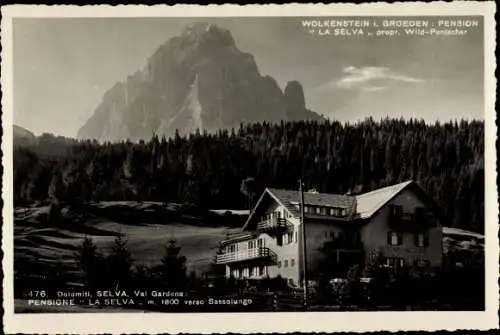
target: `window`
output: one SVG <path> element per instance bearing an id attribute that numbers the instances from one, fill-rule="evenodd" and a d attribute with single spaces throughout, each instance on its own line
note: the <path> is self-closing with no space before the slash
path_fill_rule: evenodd
<path id="1" fill-rule="evenodd" d="M 288 266 L 288 260 L 284 260 L 284 267 L 287 268 Z"/>
<path id="2" fill-rule="evenodd" d="M 263 247 L 264 243 L 262 242 L 264 242 L 262 238 L 261 238 L 259 239 L 258 240 L 258 247 L 261 248 Z"/>
<path id="3" fill-rule="evenodd" d="M 428 237 L 423 233 L 419 233 L 415 234 L 415 246 L 419 247 L 423 247 L 428 246 Z"/>
<path id="4" fill-rule="evenodd" d="M 333 231 L 330 232 L 330 237 L 331 239 L 335 239 L 335 232 Z"/>
<path id="5" fill-rule="evenodd" d="M 294 243 L 293 242 L 293 232 L 289 232 L 288 235 L 288 244 Z"/>
<path id="6" fill-rule="evenodd" d="M 256 241 L 254 240 L 250 241 L 248 243 L 248 248 L 251 249 L 255 248 L 256 246 Z"/>
<path id="7" fill-rule="evenodd" d="M 259 276 L 263 276 L 265 271 L 264 266 L 259 266 Z"/>
<path id="8" fill-rule="evenodd" d="M 234 278 L 238 278 L 239 276 L 239 269 L 233 269 L 233 276 Z"/>
<path id="9" fill-rule="evenodd" d="M 392 257 L 388 258 L 388 266 L 395 268 L 404 266 L 404 260 L 400 258 L 396 257 Z"/>
<path id="10" fill-rule="evenodd" d="M 229 245 L 228 250 L 230 253 L 233 252 L 237 251 L 236 250 L 236 246 L 233 244 L 231 245 Z"/>
<path id="11" fill-rule="evenodd" d="M 402 233 L 390 231 L 387 235 L 387 239 L 388 245 L 395 246 L 397 246 L 402 245 L 403 239 Z"/>
<path id="12" fill-rule="evenodd" d="M 320 207 L 316 207 L 316 214 L 321 214 L 321 208 Z"/>
<path id="13" fill-rule="evenodd" d="M 329 209 L 329 213 L 331 216 L 342 217 L 346 215 L 346 210 L 345 208 L 341 208 L 335 207 L 336 208 L 331 208 Z"/>
<path id="14" fill-rule="evenodd" d="M 258 276 L 259 272 L 259 268 L 257 267 L 253 267 L 252 270 L 252 276 L 254 276 L 254 277 Z"/>
<path id="15" fill-rule="evenodd" d="M 244 277 L 249 277 L 249 268 L 244 268 L 242 272 L 243 272 L 242 275 Z"/>
<path id="16" fill-rule="evenodd" d="M 295 266 L 295 259 L 292 258 L 291 261 L 290 267 L 291 265 L 291 267 Z"/>
<path id="17" fill-rule="evenodd" d="M 281 269 L 282 264 L 281 260 L 280 262 L 279 260 L 277 265 L 279 269 L 280 267 Z"/>
<path id="18" fill-rule="evenodd" d="M 395 268 L 399 268 L 404 266 L 404 259 L 396 257 L 388 257 L 386 260 L 386 264 L 388 267 Z"/>
<path id="19" fill-rule="evenodd" d="M 295 232 L 295 243 L 298 243 L 298 232 Z"/>
<path id="20" fill-rule="evenodd" d="M 401 216 L 402 212 L 402 206 L 396 205 L 392 205 L 391 208 L 391 214 L 395 216 Z"/>
<path id="21" fill-rule="evenodd" d="M 417 246 L 422 247 L 424 246 L 424 241 L 425 237 L 424 234 L 417 234 Z"/>
<path id="22" fill-rule="evenodd" d="M 309 206 L 304 206 L 304 213 L 309 213 Z"/>
<path id="23" fill-rule="evenodd" d="M 321 210 L 321 214 L 323 215 L 327 215 L 327 208 L 326 207 L 322 207 Z"/>

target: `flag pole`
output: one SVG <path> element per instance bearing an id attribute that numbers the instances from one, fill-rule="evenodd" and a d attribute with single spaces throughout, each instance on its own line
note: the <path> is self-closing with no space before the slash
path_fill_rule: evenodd
<path id="1" fill-rule="evenodd" d="M 307 267 L 307 262 L 306 239 L 306 230 L 304 216 L 304 196 L 303 183 L 301 178 L 300 181 L 300 223 L 302 235 L 302 266 L 303 270 L 304 290 L 304 307 L 307 311 L 308 290 Z"/>

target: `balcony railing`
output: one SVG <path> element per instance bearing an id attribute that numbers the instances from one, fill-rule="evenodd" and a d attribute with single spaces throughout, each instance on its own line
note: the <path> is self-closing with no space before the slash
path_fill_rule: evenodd
<path id="1" fill-rule="evenodd" d="M 230 252 L 218 255 L 216 255 L 216 264 L 224 264 L 238 262 L 253 260 L 258 259 L 274 259 L 276 254 L 268 248 L 264 247 L 254 248 L 246 250 L 247 251 Z"/>
<path id="2" fill-rule="evenodd" d="M 258 230 L 261 231 L 283 230 L 287 229 L 287 224 L 286 219 L 282 218 L 271 218 L 273 219 L 269 219 L 258 222 L 257 227 Z"/>

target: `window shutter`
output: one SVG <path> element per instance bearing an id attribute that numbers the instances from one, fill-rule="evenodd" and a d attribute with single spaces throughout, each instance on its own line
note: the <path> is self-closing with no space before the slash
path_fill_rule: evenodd
<path id="1" fill-rule="evenodd" d="M 387 244 L 390 245 L 391 245 L 391 237 L 392 233 L 393 232 L 389 231 L 387 233 Z"/>
<path id="2" fill-rule="evenodd" d="M 427 246 L 425 247 L 429 246 L 429 238 L 428 234 L 424 234 L 424 246 Z"/>
<path id="3" fill-rule="evenodd" d="M 279 234 L 277 237 L 277 244 L 278 246 L 282 246 L 283 244 L 283 235 Z"/>

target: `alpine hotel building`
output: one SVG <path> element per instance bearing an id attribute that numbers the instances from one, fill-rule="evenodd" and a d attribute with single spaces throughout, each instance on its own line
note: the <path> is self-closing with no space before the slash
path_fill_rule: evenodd
<path id="1" fill-rule="evenodd" d="M 358 195 L 345 195 L 304 192 L 304 216 L 308 278 L 314 279 L 319 263 L 324 256 L 321 250 L 326 241 L 333 247 L 336 260 L 354 264 L 362 256 L 366 258 L 375 253 L 382 256 L 387 266 L 396 268 L 407 265 L 421 265 L 433 267 L 440 267 L 442 259 L 442 229 L 438 206 L 414 181 L 409 181 Z M 301 247 L 304 242 L 302 238 L 300 214 L 300 191 L 295 191 L 267 188 L 261 196 L 249 216 L 241 232 L 228 236 L 221 243 L 221 253 L 215 256 L 217 264 L 225 264 L 226 276 L 241 279 L 257 279 L 280 276 L 286 279 L 291 286 L 301 286 L 303 265 Z"/>

